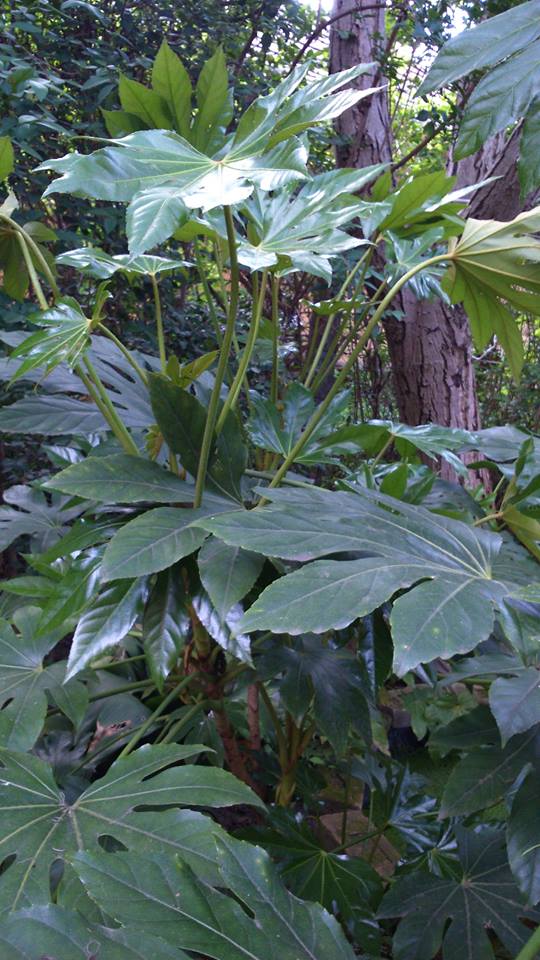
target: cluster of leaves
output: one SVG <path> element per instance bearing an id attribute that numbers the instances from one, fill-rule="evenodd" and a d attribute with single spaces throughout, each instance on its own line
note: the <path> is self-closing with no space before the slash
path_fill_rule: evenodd
<path id="1" fill-rule="evenodd" d="M 513 955 L 526 942 L 538 914 L 537 740 L 540 721 L 537 566 L 540 525 L 540 443 L 515 427 L 471 432 L 382 421 L 349 423 L 346 378 L 371 333 L 403 284 L 421 281 L 465 304 L 477 342 L 496 332 L 517 375 L 520 363 L 514 311 L 536 311 L 539 208 L 505 224 L 460 219 L 466 195 L 441 173 L 406 181 L 394 192 L 382 167 L 310 175 L 307 132 L 373 93 L 351 86 L 365 66 L 321 79 L 310 61 L 232 120 L 227 70 L 218 50 L 193 85 L 179 57 L 163 44 L 153 67 L 151 88 L 125 78 L 120 85 L 122 113 L 106 116 L 114 138 L 103 148 L 42 163 L 59 174 L 46 192 L 127 203 L 127 254 L 80 245 L 59 255 L 55 264 L 101 281 L 85 301 L 61 295 L 52 265 L 12 209 L 0 215 L 13 233 L 40 309 L 30 318 L 36 332 L 8 331 L 2 337 L 12 349 L 0 372 L 6 381 L 36 384 L 36 391 L 1 409 L 0 429 L 57 438 L 45 448 L 53 474 L 9 491 L 0 513 L 2 544 L 21 543 L 26 566 L 3 584 L 0 642 L 1 942 L 15 959 L 46 955 L 177 958 L 197 954 L 221 960 L 373 956 L 433 958 L 442 946 L 448 960 L 494 956 L 488 928 Z M 280 282 L 295 270 L 329 280 L 333 257 L 362 248 L 340 295 L 318 305 L 329 338 L 336 315 L 350 332 L 352 346 L 328 393 L 318 405 L 314 384 L 325 360 L 316 348 L 304 384 L 289 378 L 280 353 Z M 200 264 L 200 244 L 214 251 L 217 280 L 200 271 L 215 321 L 215 348 L 190 362 L 169 350 L 157 280 Z M 158 357 L 128 348 L 103 315 L 112 277 L 126 283 L 147 276 L 153 286 Z M 465 476 L 475 466 L 495 475 L 494 492 L 440 482 L 435 463 L 441 456 Z M 389 273 L 373 297 L 355 279 L 382 237 L 389 252 Z M 408 761 L 396 746 L 399 714 L 427 741 Z M 250 390 L 251 361 L 267 348 L 272 369 L 268 391 Z M 245 340 L 238 342 L 240 300 L 249 319 Z M 374 200 L 359 199 L 355 191 L 376 180 Z M 193 261 L 180 255 L 175 243 L 193 243 Z M 477 454 L 465 468 L 460 453 Z"/>

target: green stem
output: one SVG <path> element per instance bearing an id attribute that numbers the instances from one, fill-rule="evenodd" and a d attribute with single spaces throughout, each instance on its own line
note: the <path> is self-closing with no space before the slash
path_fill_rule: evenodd
<path id="1" fill-rule="evenodd" d="M 276 404 L 278 400 L 279 368 L 279 278 L 273 274 L 271 280 L 272 304 L 272 370 L 271 377 L 270 398 L 272 403 Z"/>
<path id="2" fill-rule="evenodd" d="M 152 680 L 143 680 L 141 681 L 136 681 L 111 689 L 90 696 L 89 702 L 94 702 L 102 699 L 111 697 L 128 692 L 138 691 L 150 688 L 156 686 Z"/>
<path id="3" fill-rule="evenodd" d="M 0 219 L 9 224 L 16 232 L 19 238 L 23 239 L 27 247 L 31 249 L 34 255 L 40 264 L 44 274 L 48 280 L 55 299 L 60 299 L 60 292 L 53 273 L 46 259 L 42 253 L 39 247 L 30 235 L 15 221 L 6 215 L 0 214 Z"/>
<path id="4" fill-rule="evenodd" d="M 179 718 L 177 722 L 172 725 L 165 735 L 158 738 L 158 742 L 163 743 L 167 743 L 174 742 L 176 737 L 182 732 L 182 730 L 190 724 L 194 716 L 204 708 L 205 701 L 200 701 L 187 710 L 183 717 Z"/>
<path id="5" fill-rule="evenodd" d="M 416 265 L 404 274 L 394 285 L 380 303 L 365 328 L 356 346 L 347 359 L 330 390 L 315 412 L 306 426 L 301 436 L 288 455 L 270 483 L 270 488 L 278 485 L 296 459 L 299 454 L 326 413 L 332 401 L 346 380 L 350 372 L 388 306 L 400 290 L 414 275 L 427 267 L 443 261 L 451 259 L 451 254 L 445 253 L 433 257 Z M 265 501 L 261 500 L 260 505 Z"/>
<path id="6" fill-rule="evenodd" d="M 269 480 L 274 479 L 274 473 L 270 471 L 250 469 L 246 469 L 245 473 L 248 476 Z M 293 486 L 313 490 L 314 488 L 314 484 L 298 480 L 288 479 L 284 479 L 284 482 L 289 486 Z"/>
<path id="7" fill-rule="evenodd" d="M 115 344 L 125 357 L 137 374 L 143 383 L 148 387 L 148 376 L 132 355 L 129 349 L 125 347 L 118 337 L 104 324 L 98 321 L 97 328 Z"/>
<path id="8" fill-rule="evenodd" d="M 372 462 L 371 467 L 374 468 L 381 460 L 385 454 L 392 445 L 394 441 L 394 437 L 392 434 L 383 445 L 383 446 Z"/>
<path id="9" fill-rule="evenodd" d="M 284 770 L 288 761 L 288 747 L 285 735 L 272 701 L 263 683 L 257 683 L 260 694 L 273 724 L 278 744 L 280 760 L 280 764 L 283 770 Z"/>
<path id="10" fill-rule="evenodd" d="M 49 305 L 46 298 L 27 246 L 26 243 L 26 235 L 17 231 L 17 239 L 21 248 L 26 267 L 37 299 L 42 310 L 44 311 L 48 309 Z"/>
<path id="11" fill-rule="evenodd" d="M 261 317 L 262 316 L 268 271 L 264 269 L 262 277 L 259 293 L 255 298 L 253 304 L 253 313 L 248 338 L 235 376 L 226 399 L 216 423 L 216 432 L 218 433 L 222 430 L 229 411 L 234 408 L 257 340 Z"/>
<path id="12" fill-rule="evenodd" d="M 214 302 L 206 274 L 203 263 L 198 242 L 194 240 L 194 250 L 196 266 L 203 289 L 213 327 L 218 345 L 221 345 L 222 339 L 222 335 L 219 322 L 216 311 Z"/>
<path id="13" fill-rule="evenodd" d="M 230 206 L 224 206 L 224 212 L 227 229 L 231 274 L 231 288 L 227 321 L 219 356 L 214 385 L 209 404 L 199 460 L 193 506 L 197 509 L 201 505 L 204 489 L 209 459 L 220 400 L 220 394 L 226 371 L 234 333 L 238 307 L 239 295 L 239 272 L 233 216 Z"/>
<path id="14" fill-rule="evenodd" d="M 155 722 L 173 701 L 199 674 L 193 673 L 188 676 L 183 678 L 169 693 L 130 739 L 123 749 L 120 753 L 118 759 L 128 756 Z"/>
<path id="15" fill-rule="evenodd" d="M 162 372 L 166 371 L 167 360 L 163 326 L 161 302 L 158 283 L 155 274 L 151 274 L 151 278 L 154 300 L 155 319 L 159 353 Z"/>
<path id="16" fill-rule="evenodd" d="M 473 522 L 473 526 L 479 526 L 488 522 L 500 520 L 504 515 L 500 512 L 487 515 Z"/>
<path id="17" fill-rule="evenodd" d="M 138 449 L 127 429 L 118 415 L 110 399 L 104 386 L 88 356 L 84 356 L 83 361 L 88 374 L 88 378 L 81 376 L 82 371 L 79 366 L 77 369 L 78 374 L 89 390 L 88 379 L 91 381 L 95 389 L 93 397 L 110 426 L 113 432 L 126 452 L 133 455 L 139 456 L 140 454 Z M 99 404 L 96 398 L 96 393 L 99 398 Z"/>
<path id="18" fill-rule="evenodd" d="M 540 925 L 532 934 L 530 938 L 516 957 L 515 960 L 537 960 L 540 954 Z"/>
<path id="19" fill-rule="evenodd" d="M 327 341 L 332 329 L 337 311 L 329 316 L 315 355 L 310 368 L 304 382 L 305 387 L 309 387 L 312 381 L 319 363 Z M 372 247 L 368 248 L 346 277 L 341 287 L 338 292 L 336 299 L 339 300 L 344 296 L 348 287 L 369 256 L 372 255 Z"/>

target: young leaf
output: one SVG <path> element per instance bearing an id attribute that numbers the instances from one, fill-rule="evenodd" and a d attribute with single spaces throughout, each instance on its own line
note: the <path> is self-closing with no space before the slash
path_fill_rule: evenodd
<path id="1" fill-rule="evenodd" d="M 167 105 L 157 93 L 149 89 L 142 84 L 121 74 L 118 88 L 121 105 L 124 111 L 141 119 L 144 123 L 153 128 L 169 129 L 171 125 L 171 116 Z"/>
<path id="2" fill-rule="evenodd" d="M 354 954 L 335 920 L 321 907 L 299 901 L 287 892 L 266 852 L 261 849 L 225 836 L 218 841 L 221 879 L 220 886 L 233 892 L 234 898 L 202 884 L 187 866 L 170 858 L 144 858 L 131 854 L 100 855 L 78 854 L 74 860 L 76 870 L 93 898 L 113 909 L 114 917 L 131 930 L 134 926 L 157 931 L 166 941 L 185 949 L 219 960 L 272 960 L 279 956 L 285 960 L 313 960 L 316 956 L 329 960 L 353 960 Z"/>
<path id="3" fill-rule="evenodd" d="M 170 745 L 144 746 L 111 766 L 105 776 L 97 780 L 69 804 L 53 779 L 50 765 L 31 755 L 0 750 L 1 775 L 0 790 L 0 855 L 9 865 L 0 878 L 0 908 L 6 912 L 25 905 L 31 890 L 34 902 L 48 902 L 50 865 L 61 857 L 70 855 L 82 847 L 86 850 L 98 849 L 101 836 L 112 836 L 126 846 L 152 852 L 170 851 L 173 856 L 181 853 L 184 860 L 198 870 L 201 865 L 205 877 L 214 875 L 216 858 L 212 835 L 217 825 L 197 813 L 156 810 L 135 812 L 139 807 L 198 806 L 218 807 L 244 803 L 264 807 L 258 797 L 245 785 L 221 769 L 191 765 L 170 766 L 205 751 L 206 747 L 197 744 L 186 746 Z"/>
<path id="4" fill-rule="evenodd" d="M 152 87 L 166 104 L 173 118 L 174 129 L 185 138 L 189 140 L 191 115 L 191 100 L 192 90 L 189 76 L 180 59 L 174 52 L 165 40 L 163 40 L 156 56 L 152 69 Z"/>
<path id="5" fill-rule="evenodd" d="M 458 827 L 459 874 L 438 876 L 419 869 L 399 877 L 384 898 L 379 913 L 381 918 L 402 917 L 393 941 L 394 960 L 432 960 L 444 943 L 444 960 L 494 960 L 495 955 L 487 934 L 491 928 L 512 956 L 516 956 L 530 935 L 530 929 L 521 922 L 522 918 L 538 921 L 540 914 L 525 907 L 508 869 L 503 836 L 500 831 L 484 829 L 476 832 Z"/>
<path id="6" fill-rule="evenodd" d="M 194 145 L 199 149 L 211 154 L 220 146 L 223 138 L 223 133 L 232 116 L 232 105 L 228 83 L 228 75 L 225 56 L 222 48 L 218 47 L 213 55 L 204 65 L 199 76 L 196 88 L 196 97 L 198 109 L 193 126 L 192 134 Z"/>

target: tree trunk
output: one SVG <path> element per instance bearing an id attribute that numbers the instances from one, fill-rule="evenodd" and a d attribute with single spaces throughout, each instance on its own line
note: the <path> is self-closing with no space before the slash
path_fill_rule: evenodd
<path id="1" fill-rule="evenodd" d="M 418 301 L 411 290 L 405 289 L 401 296 L 399 306 L 403 315 L 402 319 L 388 318 L 384 325 L 392 368 L 397 403 L 401 420 L 411 425 L 432 422 L 447 426 L 477 429 L 480 423 L 475 387 L 472 343 L 467 319 L 461 307 L 450 308 L 440 301 Z M 478 192 L 469 206 L 468 215 L 482 219 L 510 219 L 518 212 L 519 190 L 516 171 L 517 147 L 516 136 L 506 140 L 498 134 L 477 154 L 451 166 L 449 172 L 457 174 L 459 185 L 467 185 L 490 176 L 502 176 L 502 180 Z M 392 158 L 393 140 L 387 94 L 383 91 L 361 101 L 337 120 L 336 127 L 340 142 L 335 151 L 338 165 L 361 167 L 377 162 L 389 162 Z M 335 0 L 333 16 L 355 8 L 353 12 L 332 23 L 330 40 L 330 71 L 335 72 L 361 62 L 380 61 L 384 43 L 384 8 L 373 10 L 373 0 Z M 379 69 L 375 69 L 355 82 L 363 88 L 380 84 Z"/>

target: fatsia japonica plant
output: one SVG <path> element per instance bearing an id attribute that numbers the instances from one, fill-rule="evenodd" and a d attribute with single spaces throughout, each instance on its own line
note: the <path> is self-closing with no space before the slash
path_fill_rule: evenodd
<path id="1" fill-rule="evenodd" d="M 3 333 L 12 353 L 1 363 L 4 380 L 36 387 L 0 410 L 0 430 L 49 437 L 46 452 L 58 472 L 8 492 L 0 516 L 2 544 L 26 537 L 26 569 L 5 582 L 0 643 L 1 944 L 9 958 L 68 957 L 254 960 L 380 956 L 396 926 L 393 957 L 431 959 L 443 945 L 445 959 L 494 957 L 491 932 L 513 956 L 527 940 L 540 898 L 537 733 L 540 716 L 538 627 L 539 441 L 512 427 L 470 431 L 378 421 L 351 423 L 347 386 L 350 373 L 404 285 L 463 304 L 479 348 L 496 334 L 517 377 L 522 360 L 518 312 L 539 313 L 540 207 L 505 223 L 461 219 L 468 194 L 442 173 L 407 179 L 395 189 L 385 166 L 317 173 L 310 168 L 308 130 L 374 93 L 350 85 L 364 65 L 321 79 L 311 61 L 297 67 L 271 94 L 257 98 L 237 120 L 222 51 L 203 68 L 194 91 L 179 58 L 164 43 L 153 66 L 151 88 L 123 76 L 119 91 L 122 110 L 104 113 L 111 138 L 93 152 L 49 160 L 48 210 L 62 192 L 97 201 L 126 203 L 127 253 L 113 256 L 92 245 L 64 251 L 53 260 L 41 237 L 20 224 L 13 196 L 0 209 L 4 245 L 20 259 L 39 308 L 30 317 L 34 333 Z M 301 372 L 288 365 L 280 330 L 281 296 L 290 273 L 302 272 L 330 284 L 334 259 L 346 256 L 350 269 L 336 295 L 312 304 L 320 323 Z M 175 274 L 194 278 L 213 320 L 216 344 L 191 362 L 169 350 L 159 283 Z M 118 280 L 152 290 L 158 356 L 129 347 L 109 323 Z M 419 740 L 430 734 L 424 765 L 400 764 L 386 719 L 405 709 Z M 492 490 L 441 483 L 436 476 L 437 457 L 467 476 L 461 453 L 496 478 Z M 80 297 L 63 296 L 56 269 L 79 272 Z M 388 272 L 373 288 L 372 260 L 381 243 L 387 248 Z M 251 377 L 258 356 L 266 357 L 267 377 Z"/>

